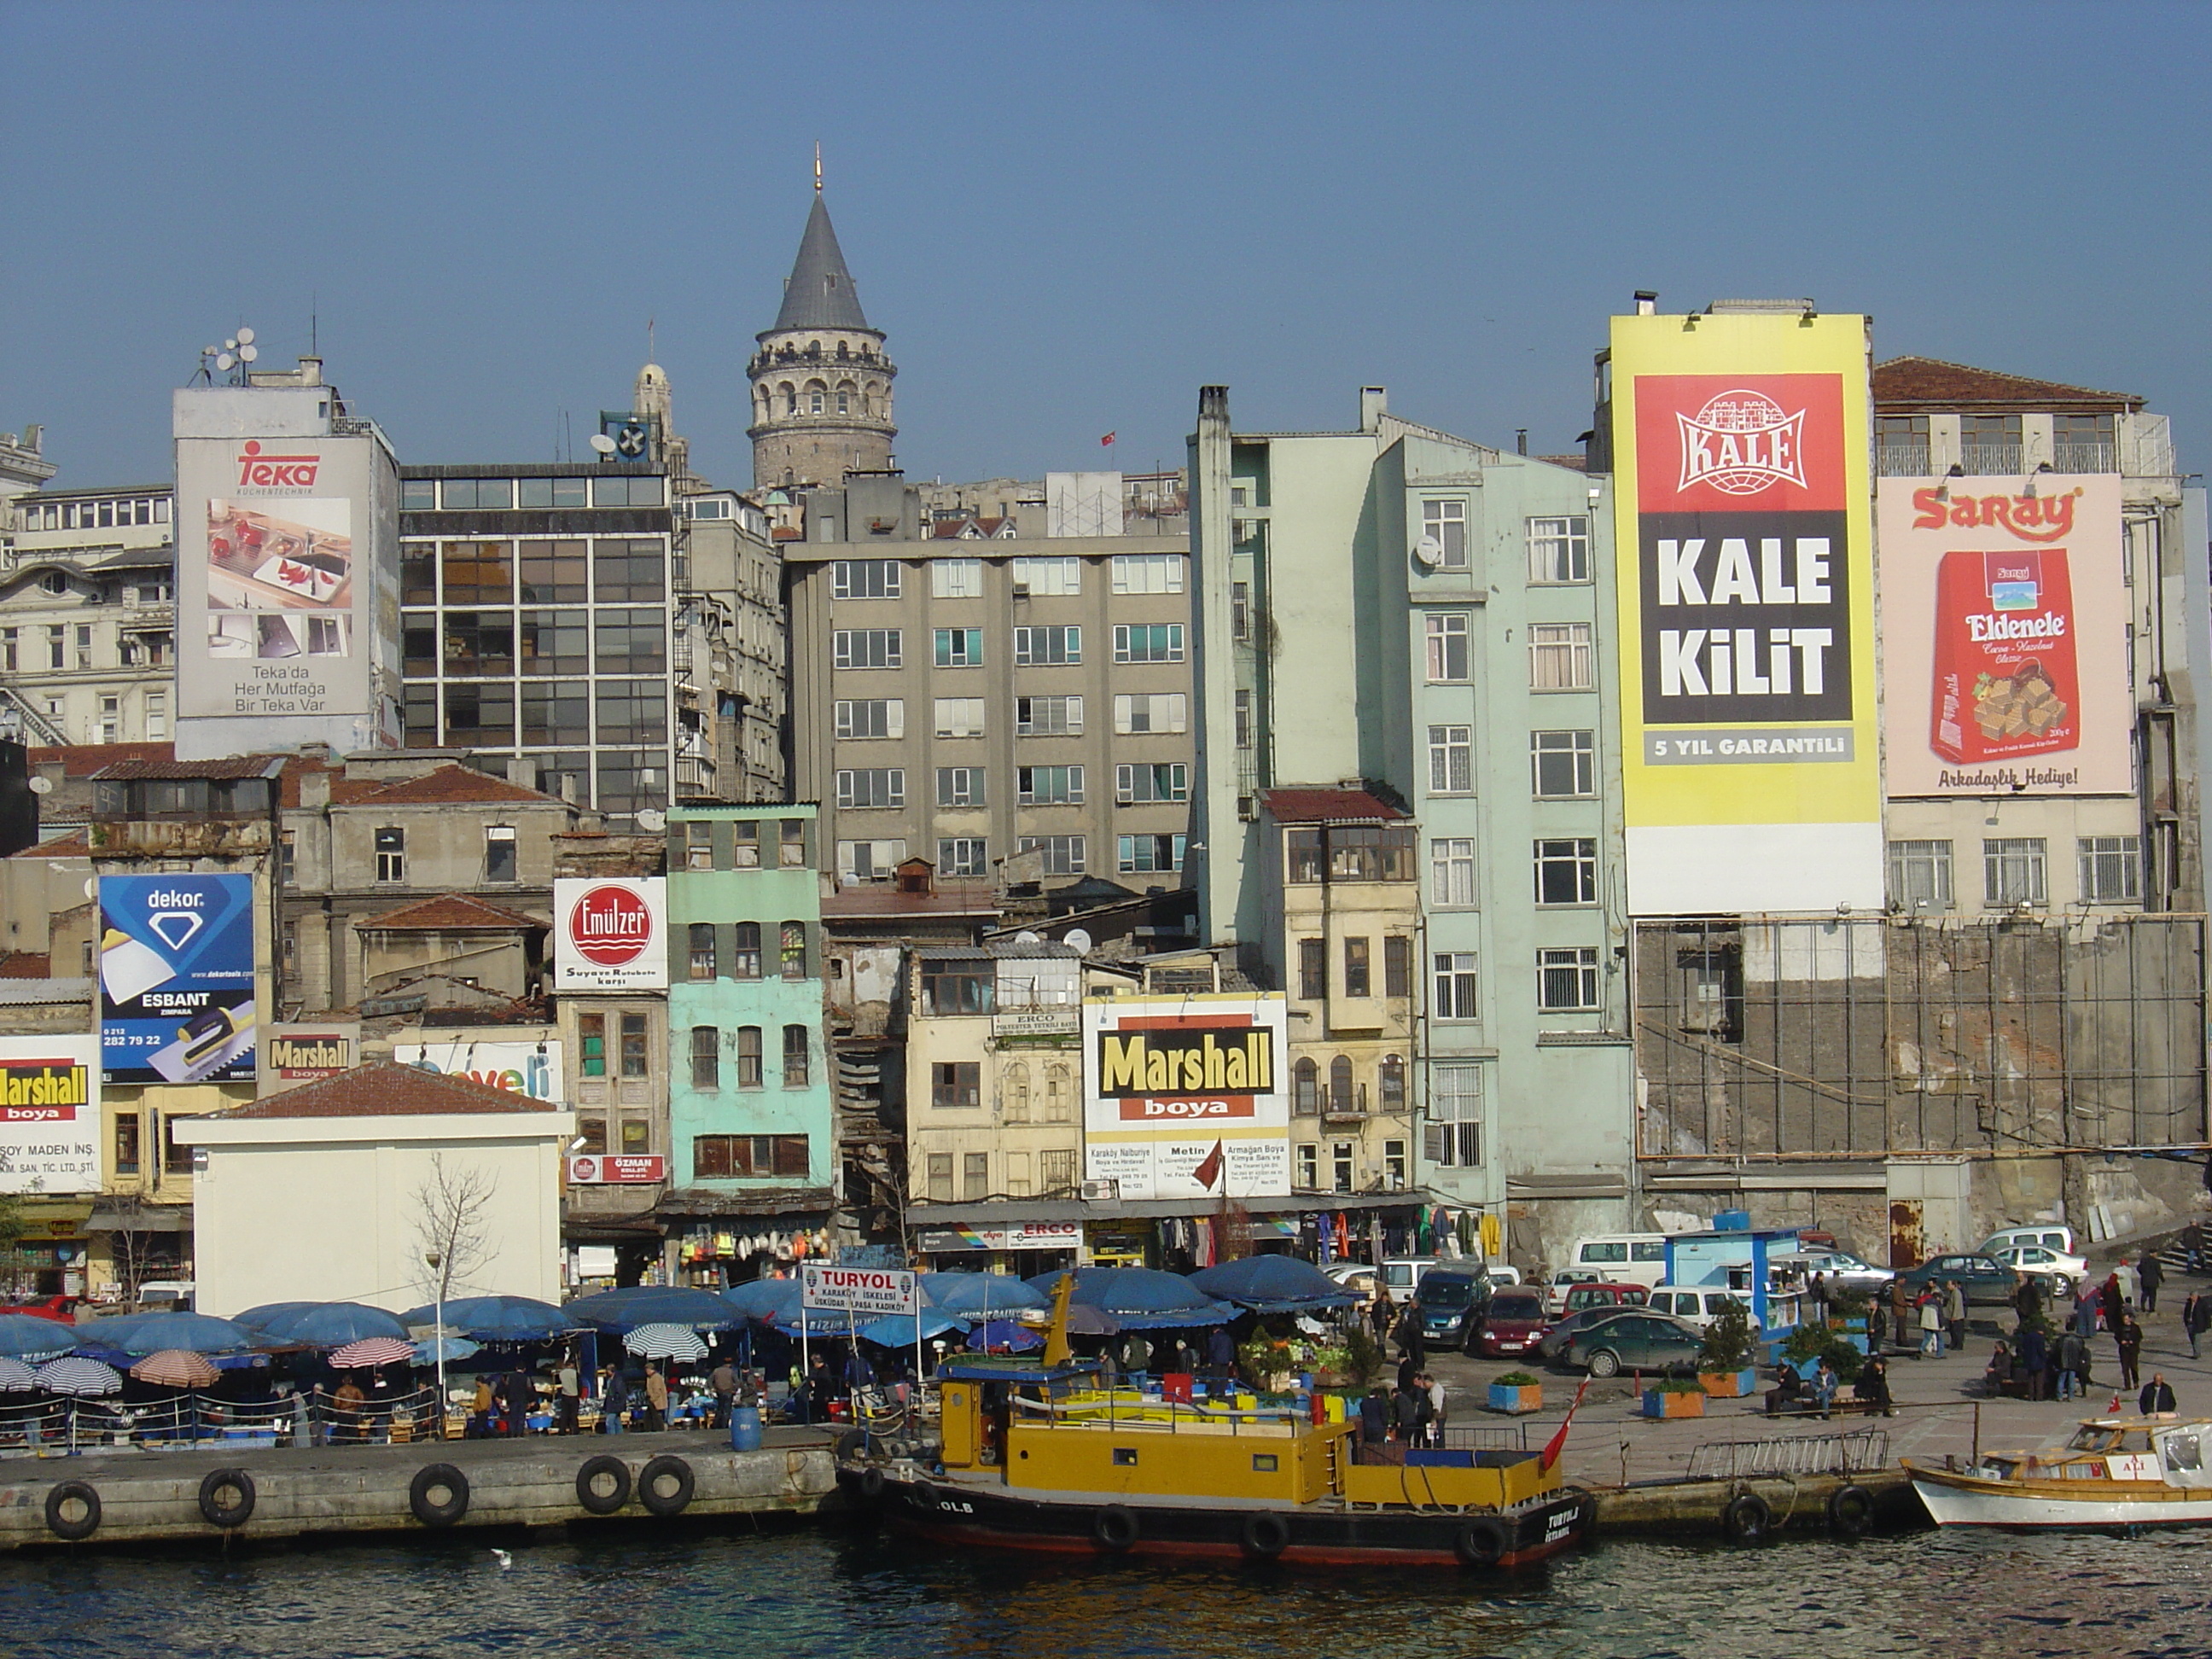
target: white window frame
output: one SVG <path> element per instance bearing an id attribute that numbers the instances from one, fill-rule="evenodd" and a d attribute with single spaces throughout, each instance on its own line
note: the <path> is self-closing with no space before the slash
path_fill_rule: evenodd
<path id="1" fill-rule="evenodd" d="M 1426 677 L 1429 684 L 1463 684 L 1472 679 L 1470 617 L 1467 612 L 1430 612 L 1424 617 L 1426 649 Z"/>
<path id="2" fill-rule="evenodd" d="M 987 839 L 981 837 L 944 837 L 937 842 L 939 876 L 967 878 L 985 877 L 989 874 Z"/>
<path id="3" fill-rule="evenodd" d="M 1187 645 L 1184 624 L 1179 623 L 1121 624 L 1113 625 L 1113 660 L 1118 664 L 1170 664 L 1184 662 Z M 1145 655 L 1132 654 L 1134 633 L 1140 629 L 1145 631 Z M 1153 654 L 1155 633 L 1164 633 L 1157 654 Z"/>
<path id="4" fill-rule="evenodd" d="M 1125 805 L 1183 802 L 1188 799 L 1188 766 L 1184 762 L 1121 763 L 1116 766 L 1116 803 Z M 1138 793 L 1140 788 L 1150 793 Z"/>
<path id="5" fill-rule="evenodd" d="M 1026 587 L 1030 597 L 1079 597 L 1081 590 L 1082 560 L 1073 556 L 1018 556 L 1010 561 L 1012 581 L 1018 586 Z"/>
<path id="6" fill-rule="evenodd" d="M 1016 734 L 1019 736 L 1069 736 L 1083 734 L 1084 727 L 1083 696 L 1079 694 L 1060 694 L 1018 696 L 1016 700 Z M 1060 724 L 1048 720 L 1040 721 L 1039 715 L 1048 712 L 1058 714 Z"/>
<path id="7" fill-rule="evenodd" d="M 2116 904 L 2140 902 L 2142 896 L 2141 863 L 2141 837 L 2134 834 L 2077 837 L 2078 891 L 2083 902 Z"/>
<path id="8" fill-rule="evenodd" d="M 1187 693 L 1161 693 L 1115 694 L 1115 732 L 1120 735 L 1184 733 L 1188 729 L 1188 704 Z"/>
<path id="9" fill-rule="evenodd" d="M 1437 569 L 1462 570 L 1468 568 L 1468 502 L 1459 498 L 1434 498 L 1423 501 L 1423 540 L 1435 542 Z"/>
<path id="10" fill-rule="evenodd" d="M 1081 763 L 1018 767 L 1017 770 L 1018 801 L 1022 805 L 1056 805 L 1084 804 L 1085 797 L 1085 768 Z M 1063 794 L 1038 796 L 1035 792 L 1039 774 L 1062 774 L 1060 781 L 1067 791 Z"/>
<path id="11" fill-rule="evenodd" d="M 1471 725 L 1452 723 L 1431 724 L 1427 728 L 1431 794 L 1465 794 L 1474 788 L 1474 769 Z"/>
<path id="12" fill-rule="evenodd" d="M 1181 594 L 1186 588 L 1186 556 L 1174 553 L 1118 554 L 1111 556 L 1112 592 L 1117 595 Z"/>
<path id="13" fill-rule="evenodd" d="M 842 600 L 863 599 L 897 599 L 902 597 L 902 565 L 896 559 L 859 559 L 832 561 L 832 599 Z"/>
<path id="14" fill-rule="evenodd" d="M 2039 907 L 2048 904 L 2048 843 L 2044 837 L 1991 837 L 1983 840 L 1985 907 L 1991 908 L 2009 908 L 2021 903 Z"/>
<path id="15" fill-rule="evenodd" d="M 1528 554 L 1528 580 L 1534 586 L 1587 585 L 1591 581 L 1590 517 L 1585 514 L 1529 517 L 1525 522 Z"/>
<path id="16" fill-rule="evenodd" d="M 1602 1010 L 1602 991 L 1598 946 L 1545 946 L 1537 951 L 1537 1009 L 1540 1013 L 1586 1013 Z M 1553 1001 L 1553 976 L 1573 974 L 1574 1001 Z"/>
<path id="17" fill-rule="evenodd" d="M 1531 785 L 1532 798 L 1540 799 L 1587 799 L 1595 794 L 1595 732 L 1584 729 L 1531 731 L 1530 737 Z M 1547 790 L 1543 786 L 1544 763 L 1547 758 L 1556 763 L 1563 757 L 1570 763 L 1577 787 L 1567 792 Z M 1547 739 L 1563 739 L 1570 741 L 1546 743 Z"/>
<path id="18" fill-rule="evenodd" d="M 1530 686 L 1533 692 L 1587 691 L 1594 690 L 1594 654 L 1591 624 L 1586 622 L 1529 623 Z"/>
<path id="19" fill-rule="evenodd" d="M 1480 1067 L 1475 1066 L 1437 1064 L 1431 1067 L 1424 1152 L 1427 1163 L 1447 1169 L 1479 1167 L 1481 1161 L 1480 1137 L 1483 1117 Z"/>
<path id="20" fill-rule="evenodd" d="M 1478 904 L 1479 887 L 1474 837 L 1435 837 L 1430 842 L 1431 890 L 1431 903 L 1441 907 L 1470 908 Z"/>
<path id="21" fill-rule="evenodd" d="M 840 769 L 836 774 L 836 805 L 841 811 L 898 810 L 905 806 L 905 786 L 904 768 Z"/>
<path id="22" fill-rule="evenodd" d="M 1043 873 L 1049 875 L 1080 875 L 1087 872 L 1087 836 L 1077 834 L 1062 836 L 1024 836 L 1019 838 L 1018 849 L 1023 852 L 1042 849 L 1046 855 L 1043 860 Z"/>
<path id="23" fill-rule="evenodd" d="M 987 699 L 981 697 L 939 697 L 933 699 L 933 734 L 939 738 L 979 738 L 985 735 Z"/>
<path id="24" fill-rule="evenodd" d="M 894 670 L 902 667 L 902 635 L 900 629 L 833 629 L 833 667 L 842 671 Z M 871 661 L 859 659 L 879 654 L 883 660 Z"/>
<path id="25" fill-rule="evenodd" d="M 1082 659 L 1081 625 L 1078 624 L 1022 625 L 1013 629 L 1016 665 L 1079 665 Z M 1046 654 L 1038 654 L 1042 647 Z M 1056 649 L 1060 655 L 1049 654 Z"/>
<path id="26" fill-rule="evenodd" d="M 1947 839 L 1911 838 L 1892 840 L 1887 847 L 1890 897 L 1900 910 L 1910 912 L 1923 908 L 1948 911 L 1954 906 L 1954 843 Z"/>
<path id="27" fill-rule="evenodd" d="M 933 629 L 933 666 L 940 670 L 981 667 L 984 661 L 984 630 L 979 628 L 950 627 Z"/>
<path id="28" fill-rule="evenodd" d="M 975 599 L 983 597 L 982 561 L 979 558 L 940 558 L 930 561 L 932 597 L 935 599 Z"/>
<path id="29" fill-rule="evenodd" d="M 983 807 L 987 805 L 986 768 L 980 765 L 937 768 L 937 804 L 939 808 L 951 810 Z"/>
<path id="30" fill-rule="evenodd" d="M 1480 1018 L 1480 968 L 1476 951 L 1431 951 L 1431 1018 L 1441 1021 L 1470 1021 Z"/>
<path id="31" fill-rule="evenodd" d="M 903 700 L 897 698 L 837 700 L 834 706 L 836 735 L 840 741 L 902 738 L 903 735 Z"/>

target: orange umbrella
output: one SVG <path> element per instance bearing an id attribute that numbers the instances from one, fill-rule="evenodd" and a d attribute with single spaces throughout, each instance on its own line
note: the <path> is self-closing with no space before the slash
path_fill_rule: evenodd
<path id="1" fill-rule="evenodd" d="M 137 1380 L 157 1385 L 181 1389 L 199 1389 L 211 1386 L 218 1380 L 218 1370 L 204 1355 L 184 1349 L 167 1349 L 155 1352 L 131 1367 L 129 1374 Z"/>

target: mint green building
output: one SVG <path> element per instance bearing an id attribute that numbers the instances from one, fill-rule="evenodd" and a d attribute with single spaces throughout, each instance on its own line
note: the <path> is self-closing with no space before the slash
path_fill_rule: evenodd
<path id="1" fill-rule="evenodd" d="M 676 805 L 668 810 L 670 1104 L 672 1200 L 700 1218 L 777 1215 L 791 1228 L 821 1226 L 836 1185 L 831 1083 L 824 1042 L 820 880 L 816 864 L 817 809 L 813 805 Z M 717 1229 L 702 1226 L 684 1262 L 695 1270 L 714 1262 Z M 772 1193 L 781 1202 L 764 1207 L 759 1200 Z"/>

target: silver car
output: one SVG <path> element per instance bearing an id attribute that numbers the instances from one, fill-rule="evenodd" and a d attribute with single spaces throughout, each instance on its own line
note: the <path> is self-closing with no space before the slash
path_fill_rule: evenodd
<path id="1" fill-rule="evenodd" d="M 1896 1273 L 1892 1270 L 1874 1266 L 1849 1253 L 1838 1250 L 1817 1250 L 1769 1256 L 1769 1268 L 1795 1270 L 1808 1285 L 1813 1273 L 1820 1273 L 1825 1286 L 1856 1292 L 1885 1290 Z"/>

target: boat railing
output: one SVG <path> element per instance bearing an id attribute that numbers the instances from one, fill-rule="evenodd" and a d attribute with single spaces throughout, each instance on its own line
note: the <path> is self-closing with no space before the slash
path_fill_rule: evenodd
<path id="1" fill-rule="evenodd" d="M 1688 1472 L 1690 1480 L 1737 1480 L 1748 1478 L 1853 1474 L 1879 1470 L 1889 1462 L 1889 1439 L 1886 1431 L 1869 1429 L 1839 1433 L 1699 1444 L 1692 1454 Z"/>
<path id="2" fill-rule="evenodd" d="M 1432 1434 L 1441 1433 L 1436 1443 L 1443 1449 L 1462 1450 L 1526 1451 L 1528 1448 L 1526 1424 L 1509 1425 L 1464 1426 L 1446 1425 L 1441 1431 L 1432 1431 Z"/>
<path id="3" fill-rule="evenodd" d="M 1019 1395 L 1012 1396 L 1011 1404 L 1030 1416 L 1056 1420 L 1103 1424 L 1115 1429 L 1173 1432 L 1185 1424 L 1227 1426 L 1231 1435 L 1264 1429 L 1293 1433 L 1310 1420 L 1306 1413 L 1280 1407 L 1236 1407 L 1189 1401 L 1148 1396 L 1132 1401 L 1109 1395 L 1101 1399 L 1040 1401 Z"/>

